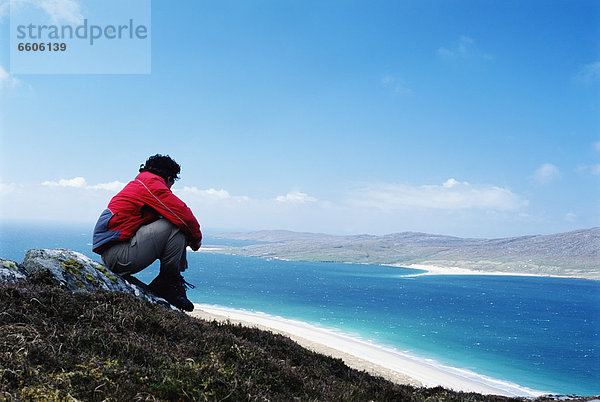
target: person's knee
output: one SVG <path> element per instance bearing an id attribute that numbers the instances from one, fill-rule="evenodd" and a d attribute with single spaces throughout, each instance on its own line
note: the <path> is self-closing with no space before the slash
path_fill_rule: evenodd
<path id="1" fill-rule="evenodd" d="M 186 248 L 187 244 L 187 239 L 184 233 L 177 227 L 175 227 L 172 231 L 169 237 L 169 242 L 179 248 Z"/>
<path id="2" fill-rule="evenodd" d="M 176 225 L 166 219 L 160 219 L 150 224 L 153 225 L 152 231 L 154 235 L 152 240 L 157 243 L 157 245 L 162 252 L 161 254 L 173 254 L 185 250 L 187 243 L 187 239 L 183 231 Z"/>
<path id="3" fill-rule="evenodd" d="M 151 229 L 156 233 L 169 233 L 175 230 L 179 230 L 179 228 L 174 224 L 168 220 L 164 218 L 161 218 L 147 225 L 153 228 Z"/>
<path id="4" fill-rule="evenodd" d="M 144 226 L 138 230 L 138 233 L 142 234 L 141 237 L 146 238 L 150 238 L 154 242 L 158 244 L 165 244 L 171 242 L 173 238 L 177 238 L 181 236 L 185 239 L 185 235 L 181 232 L 180 228 L 171 222 L 166 219 L 162 218 Z"/>

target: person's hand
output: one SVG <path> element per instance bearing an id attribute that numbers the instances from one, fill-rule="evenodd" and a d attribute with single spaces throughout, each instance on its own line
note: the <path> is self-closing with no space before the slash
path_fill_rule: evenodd
<path id="1" fill-rule="evenodd" d="M 199 240 L 191 240 L 189 243 L 190 248 L 194 251 L 198 251 L 201 246 L 201 239 Z"/>

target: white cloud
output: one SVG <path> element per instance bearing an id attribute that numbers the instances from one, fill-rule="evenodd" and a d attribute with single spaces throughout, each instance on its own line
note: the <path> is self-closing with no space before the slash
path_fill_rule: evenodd
<path id="1" fill-rule="evenodd" d="M 593 146 L 595 150 L 600 152 L 600 141 L 596 142 L 593 145 Z"/>
<path id="2" fill-rule="evenodd" d="M 16 78 L 11 75 L 0 65 L 0 89 L 5 88 L 14 88 L 20 85 L 20 81 Z"/>
<path id="3" fill-rule="evenodd" d="M 289 203 L 300 204 L 310 202 L 314 202 L 318 200 L 316 198 L 312 197 L 305 193 L 296 191 L 297 192 L 290 192 L 285 195 L 276 196 L 275 200 L 282 203 Z"/>
<path id="4" fill-rule="evenodd" d="M 69 187 L 82 188 L 86 187 L 86 180 L 82 177 L 76 177 L 72 179 L 61 179 L 58 181 L 45 181 L 41 184 L 44 186 L 57 187 L 57 186 L 62 187 Z"/>
<path id="5" fill-rule="evenodd" d="M 600 82 L 600 61 L 596 61 L 585 65 L 576 73 L 575 78 L 579 81 L 586 83 Z"/>
<path id="6" fill-rule="evenodd" d="M 437 49 L 437 53 L 441 58 L 449 60 L 450 59 L 468 59 L 475 58 L 488 60 L 492 60 L 494 57 L 478 49 L 473 38 L 463 35 L 455 42 L 451 45 L 446 47 L 441 47 Z"/>
<path id="7" fill-rule="evenodd" d="M 295 191 L 269 199 L 256 199 L 243 195 L 231 195 L 226 189 L 214 189 L 216 188 L 203 189 L 193 186 L 185 186 L 182 188 L 173 188 L 173 192 L 178 196 L 184 200 L 188 200 L 199 205 L 206 203 L 211 204 L 216 201 L 221 202 L 230 202 L 231 205 L 240 205 L 240 203 L 257 205 L 272 206 L 274 202 L 283 203 L 299 203 L 317 202 L 316 198 L 302 192 Z M 100 189 L 118 191 L 124 187 L 126 183 L 116 182 L 95 185 L 93 186 L 85 185 L 77 186 L 89 189 Z M 76 178 L 76 179 L 47 182 L 41 184 L 48 186 L 67 186 L 76 187 L 80 180 L 86 181 L 82 178 Z"/>
<path id="8" fill-rule="evenodd" d="M 464 236 L 493 237 L 571 229 L 578 222 L 597 222 L 597 217 L 580 215 L 578 211 L 566 209 L 549 221 L 544 212 L 531 207 L 527 209 L 528 201 L 520 195 L 500 186 L 479 185 L 452 178 L 435 185 L 414 186 L 382 183 L 364 186 L 339 198 L 324 200 L 317 196 L 310 196 L 295 189 L 279 197 L 254 198 L 232 194 L 224 189 L 188 187 L 180 188 L 174 187 L 174 191 L 192 210 L 203 228 L 236 231 L 275 229 L 331 233 L 367 233 L 378 234 L 408 231 L 417 231 Z M 88 222 L 91 228 L 116 191 L 119 182 L 94 184 L 72 179 L 48 181 L 46 185 L 21 183 L 15 184 L 0 184 L 0 219 L 26 219 Z M 565 215 L 568 212 L 576 212 L 578 216 Z"/>
<path id="9" fill-rule="evenodd" d="M 203 192 L 207 196 L 220 199 L 229 199 L 232 197 L 231 196 L 228 191 L 227 191 L 223 189 L 217 190 L 213 188 L 208 189 Z"/>
<path id="10" fill-rule="evenodd" d="M 205 190 L 198 189 L 197 187 L 192 187 L 186 186 L 181 190 L 174 189 L 174 192 L 183 194 L 184 195 L 190 195 L 206 199 L 218 200 L 222 200 L 231 199 L 232 197 L 229 192 L 223 189 L 217 190 L 212 188 Z"/>
<path id="11" fill-rule="evenodd" d="M 349 205 L 371 208 L 375 208 L 386 211 L 415 209 L 454 210 L 480 209 L 506 211 L 514 211 L 526 206 L 528 202 L 521 197 L 507 189 L 495 186 L 474 187 L 467 182 L 460 182 L 452 178 L 441 185 L 431 185 L 413 186 L 393 184 L 382 184 L 369 186 L 351 194 L 347 201 Z"/>
<path id="12" fill-rule="evenodd" d="M 76 177 L 71 179 L 61 179 L 57 181 L 45 181 L 41 183 L 42 186 L 53 187 L 59 187 L 80 188 L 86 190 L 104 190 L 114 192 L 118 192 L 127 184 L 122 182 L 116 181 L 105 183 L 101 183 L 94 185 L 88 185 L 84 177 Z"/>
<path id="13" fill-rule="evenodd" d="M 123 189 L 127 183 L 125 183 L 118 181 L 112 181 L 114 182 L 102 183 L 91 186 L 87 186 L 88 189 L 101 190 L 105 190 L 115 192 L 117 192 Z"/>
<path id="14" fill-rule="evenodd" d="M 451 188 L 461 184 L 464 185 L 469 185 L 469 183 L 467 182 L 462 182 L 462 183 L 458 181 L 453 178 L 451 178 L 447 180 L 447 181 L 443 183 L 443 187 L 447 188 Z"/>
<path id="15" fill-rule="evenodd" d="M 534 172 L 533 177 L 536 182 L 543 185 L 548 184 L 557 179 L 560 178 L 561 174 L 558 168 L 552 164 L 546 163 L 542 165 Z"/>

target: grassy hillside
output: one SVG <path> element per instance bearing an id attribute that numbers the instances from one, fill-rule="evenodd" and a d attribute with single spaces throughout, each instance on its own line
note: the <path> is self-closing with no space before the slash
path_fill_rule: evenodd
<path id="1" fill-rule="evenodd" d="M 0 283 L 0 400 L 191 400 L 244 400 L 361 401 L 365 400 L 396 401 L 504 401 L 508 398 L 451 392 L 441 388 L 421 389 L 398 385 L 349 368 L 340 361 L 304 349 L 286 337 L 246 327 L 199 320 L 182 313 L 142 301 L 128 294 L 101 291 L 90 294 L 72 293 L 47 276 L 37 274 L 27 282 Z"/>

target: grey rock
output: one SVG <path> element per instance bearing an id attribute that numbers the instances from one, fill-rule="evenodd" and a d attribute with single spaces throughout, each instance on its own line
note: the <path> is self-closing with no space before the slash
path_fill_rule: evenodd
<path id="1" fill-rule="evenodd" d="M 27 273 L 20 264 L 13 261 L 7 260 L 0 258 L 0 281 L 7 281 L 14 282 L 20 280 L 26 279 Z"/>
<path id="2" fill-rule="evenodd" d="M 41 249 L 28 251 L 22 264 L 22 268 L 26 276 L 41 272 L 47 272 L 72 292 L 91 292 L 101 290 L 129 293 L 149 302 L 169 306 L 168 302 L 156 296 L 140 281 L 132 277 L 128 277 L 130 282 L 106 268 L 103 264 L 99 263 L 80 253 L 66 249 Z"/>

